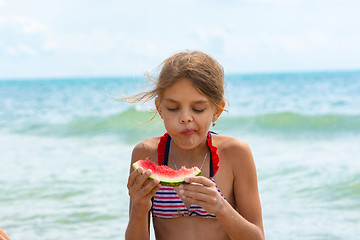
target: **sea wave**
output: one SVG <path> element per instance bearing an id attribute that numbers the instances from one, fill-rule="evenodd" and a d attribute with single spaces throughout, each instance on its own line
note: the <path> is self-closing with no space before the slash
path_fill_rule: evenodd
<path id="1" fill-rule="evenodd" d="M 161 121 L 154 119 L 150 121 L 153 117 L 155 113 L 130 108 L 123 112 L 116 114 L 104 116 L 96 116 L 78 117 L 64 123 L 37 122 L 5 123 L 0 125 L 0 132 L 2 131 L 8 133 L 24 135 L 37 135 L 51 137 L 82 137 L 105 136 L 114 136 L 128 142 L 137 141 L 145 136 L 150 137 L 163 129 Z"/>
<path id="2" fill-rule="evenodd" d="M 143 138 L 161 134 L 165 131 L 161 120 L 158 116 L 151 120 L 155 113 L 140 110 L 131 108 L 121 113 L 107 116 L 92 116 L 77 118 L 65 123 L 49 123 L 39 122 L 25 123 L 14 125 L 6 124 L 0 128 L 0 130 L 12 133 L 20 134 L 41 135 L 59 137 L 87 137 L 103 135 L 112 135 L 127 141 L 136 141 Z M 238 116 L 226 115 L 221 118 L 213 130 L 228 132 L 234 131 L 265 134 L 270 133 L 276 133 L 289 135 L 310 134 L 316 135 L 337 134 L 360 134 L 360 115 L 338 115 L 334 114 L 314 115 L 307 115 L 290 112 L 281 112 L 250 116 Z"/>
<path id="3" fill-rule="evenodd" d="M 227 129 L 235 128 L 239 129 L 240 128 L 248 130 L 257 130 L 266 132 L 271 131 L 271 132 L 292 133 L 302 132 L 315 133 L 360 133 L 360 115 L 346 115 L 332 114 L 308 115 L 291 112 L 280 112 L 278 113 L 272 113 L 260 115 L 243 117 L 230 117 L 219 120 L 220 124 L 224 126 Z"/>

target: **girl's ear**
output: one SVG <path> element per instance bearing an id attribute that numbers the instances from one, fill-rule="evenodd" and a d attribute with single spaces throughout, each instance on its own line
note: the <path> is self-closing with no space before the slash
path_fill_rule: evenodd
<path id="1" fill-rule="evenodd" d="M 223 111 L 225 106 L 225 101 L 223 100 L 219 103 L 219 107 L 216 107 L 216 110 L 214 114 L 213 113 L 213 117 L 212 122 L 214 122 L 219 118 Z"/>
<path id="2" fill-rule="evenodd" d="M 156 97 L 155 100 L 155 104 L 157 111 L 162 119 L 163 119 L 162 112 L 160 104 L 160 101 L 158 97 Z"/>

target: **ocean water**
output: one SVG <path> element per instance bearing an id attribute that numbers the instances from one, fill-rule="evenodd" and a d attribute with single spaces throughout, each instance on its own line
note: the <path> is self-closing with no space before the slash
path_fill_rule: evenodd
<path id="1" fill-rule="evenodd" d="M 153 103 L 135 105 L 114 100 L 105 93 L 121 97 L 147 89 L 148 82 L 143 77 L 120 77 L 116 78 L 19 79 L 0 80 L 0 225 L 13 240 L 34 239 L 54 240 L 59 239 L 123 239 L 128 219 L 128 195 L 126 186 L 131 152 L 135 144 L 143 139 L 165 133 L 160 118 L 147 123 L 152 116 Z M 359 240 L 360 229 L 360 72 L 348 72 L 325 72 L 227 75 L 226 95 L 229 104 L 213 130 L 225 135 L 235 136 L 248 142 L 252 150 L 257 168 L 266 239 L 334 239 Z"/>

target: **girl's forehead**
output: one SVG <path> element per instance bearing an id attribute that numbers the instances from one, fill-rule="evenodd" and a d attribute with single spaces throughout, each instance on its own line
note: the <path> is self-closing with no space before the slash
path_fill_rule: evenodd
<path id="1" fill-rule="evenodd" d="M 186 100 L 190 100 L 198 102 L 205 102 L 209 101 L 209 98 L 201 91 L 189 80 L 185 78 L 179 80 L 175 83 L 168 87 L 168 88 L 164 89 L 163 96 L 162 95 L 163 100 L 172 101 Z"/>

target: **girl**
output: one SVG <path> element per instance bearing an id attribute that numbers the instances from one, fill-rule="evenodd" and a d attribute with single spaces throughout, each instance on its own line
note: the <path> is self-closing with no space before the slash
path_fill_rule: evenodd
<path id="1" fill-rule="evenodd" d="M 217 135 L 209 131 L 211 124 L 217 120 L 225 108 L 224 91 L 224 74 L 223 69 L 215 59 L 201 52 L 180 52 L 165 60 L 154 89 L 150 91 L 135 96 L 134 102 L 145 100 L 155 99 L 156 108 L 164 123 L 166 131 L 165 135 L 148 139 L 136 145 L 132 154 L 131 165 L 138 160 L 149 157 L 159 165 L 164 164 L 174 169 L 184 166 L 189 168 L 195 166 L 201 168 L 203 176 L 191 177 L 184 180 L 188 183 L 175 187 L 161 186 L 158 179 L 148 180 L 152 171 L 140 168 L 135 171 L 131 168 L 127 186 L 129 191 L 130 199 L 129 221 L 126 233 L 126 239 L 149 239 L 150 217 L 151 212 L 156 239 L 186 240 L 213 239 L 219 240 L 232 239 L 264 239 L 264 235 L 260 200 L 258 191 L 256 170 L 251 151 L 245 142 L 231 137 Z"/>

